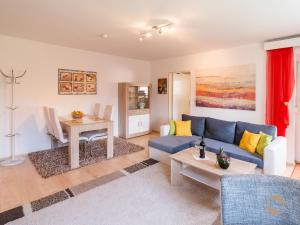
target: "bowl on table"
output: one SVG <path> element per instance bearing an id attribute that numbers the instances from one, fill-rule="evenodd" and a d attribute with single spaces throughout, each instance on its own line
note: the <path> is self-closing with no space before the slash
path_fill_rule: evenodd
<path id="1" fill-rule="evenodd" d="M 82 119 L 84 115 L 84 113 L 80 111 L 73 111 L 71 114 L 73 119 Z"/>

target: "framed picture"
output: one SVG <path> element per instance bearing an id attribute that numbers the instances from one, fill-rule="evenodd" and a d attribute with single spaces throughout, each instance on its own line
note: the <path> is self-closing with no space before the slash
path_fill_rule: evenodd
<path id="1" fill-rule="evenodd" d="M 60 82 L 59 85 L 59 89 L 60 93 L 64 94 L 68 94 L 72 93 L 72 83 L 70 82 Z"/>
<path id="2" fill-rule="evenodd" d="M 76 82 L 84 82 L 84 80 L 85 74 L 83 73 L 73 73 L 73 81 Z"/>
<path id="3" fill-rule="evenodd" d="M 73 92 L 79 93 L 83 93 L 85 90 L 85 84 L 83 83 L 73 83 Z"/>
<path id="4" fill-rule="evenodd" d="M 252 111 L 256 111 L 256 67 L 254 63 L 249 65 L 240 65 L 228 67 L 207 69 L 203 70 L 197 72 L 196 83 L 196 98 L 195 103 L 197 107 L 221 108 L 228 109 L 247 110 Z"/>
<path id="5" fill-rule="evenodd" d="M 97 93 L 97 74 L 96 72 L 86 71 L 70 70 L 66 69 L 58 69 L 58 94 L 63 95 L 96 95 Z"/>
<path id="6" fill-rule="evenodd" d="M 86 74 L 86 82 L 91 83 L 96 83 L 96 74 Z"/>
<path id="7" fill-rule="evenodd" d="M 92 83 L 88 83 L 87 85 L 86 83 L 86 92 L 93 93 L 97 92 L 96 91 L 96 84 Z"/>
<path id="8" fill-rule="evenodd" d="M 158 79 L 158 94 L 167 94 L 167 78 L 160 78 L 162 79 Z"/>
<path id="9" fill-rule="evenodd" d="M 59 81 L 72 81 L 72 73 L 70 72 L 61 72 L 59 75 Z"/>

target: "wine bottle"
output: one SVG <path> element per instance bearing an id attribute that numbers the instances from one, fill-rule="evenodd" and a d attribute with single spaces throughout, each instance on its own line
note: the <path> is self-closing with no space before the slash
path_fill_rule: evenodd
<path id="1" fill-rule="evenodd" d="M 205 158 L 205 152 L 206 144 L 205 144 L 203 136 L 202 136 L 200 144 L 200 149 L 199 147 L 200 152 L 199 150 L 200 154 L 200 158 Z"/>

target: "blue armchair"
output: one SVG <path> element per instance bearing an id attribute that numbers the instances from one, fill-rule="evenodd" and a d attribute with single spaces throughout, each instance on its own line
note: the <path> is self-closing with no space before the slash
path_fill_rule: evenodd
<path id="1" fill-rule="evenodd" d="M 276 176 L 258 175 L 243 175 L 239 176 L 224 176 L 221 180 L 221 200 L 223 225 L 293 225 L 300 225 L 300 181 L 294 180 L 289 178 Z"/>

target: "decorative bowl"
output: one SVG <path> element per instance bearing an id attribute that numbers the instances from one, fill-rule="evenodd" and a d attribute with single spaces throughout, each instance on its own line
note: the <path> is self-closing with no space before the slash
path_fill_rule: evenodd
<path id="1" fill-rule="evenodd" d="M 74 111 L 70 114 L 72 114 L 72 118 L 75 119 L 82 119 L 84 115 L 84 113 L 80 111 Z"/>
<path id="2" fill-rule="evenodd" d="M 220 167 L 220 168 L 224 169 L 228 169 L 230 165 L 230 157 L 225 153 L 223 148 L 220 148 L 220 152 L 216 154 L 217 158 L 217 162 Z"/>

